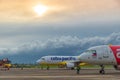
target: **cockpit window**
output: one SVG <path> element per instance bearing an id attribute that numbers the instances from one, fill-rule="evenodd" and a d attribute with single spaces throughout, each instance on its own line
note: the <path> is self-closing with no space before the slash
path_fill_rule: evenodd
<path id="1" fill-rule="evenodd" d="M 86 53 L 96 53 L 96 50 L 87 50 Z"/>
<path id="2" fill-rule="evenodd" d="M 45 60 L 45 58 L 41 58 L 41 60 Z"/>

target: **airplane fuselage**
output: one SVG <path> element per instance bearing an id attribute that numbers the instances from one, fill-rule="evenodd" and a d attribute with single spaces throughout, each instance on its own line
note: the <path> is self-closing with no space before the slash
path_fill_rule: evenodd
<path id="1" fill-rule="evenodd" d="M 99 64 L 97 65 L 103 64 L 118 65 L 120 65 L 120 46 L 112 45 L 108 46 L 110 45 L 100 45 L 102 46 L 97 46 L 89 48 L 89 49 L 80 55 L 80 60 L 84 62 L 86 62 L 92 64 Z"/>
<path id="2" fill-rule="evenodd" d="M 41 58 L 36 62 L 41 63 L 48 63 L 55 64 L 61 62 L 65 62 L 69 61 L 73 62 L 71 61 L 75 62 L 73 61 L 79 61 L 79 60 L 78 56 L 45 56 Z"/>

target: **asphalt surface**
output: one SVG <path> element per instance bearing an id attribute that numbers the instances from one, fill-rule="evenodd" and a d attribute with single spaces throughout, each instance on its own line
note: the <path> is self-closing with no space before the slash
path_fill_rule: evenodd
<path id="1" fill-rule="evenodd" d="M 104 70 L 106 71 L 106 74 L 102 75 L 103 74 L 99 74 L 99 69 L 82 69 L 80 72 L 80 74 L 76 74 L 76 70 L 72 70 L 60 69 L 52 69 L 48 70 L 34 69 L 26 69 L 20 70 L 22 69 L 17 69 L 13 68 L 15 69 L 11 69 L 8 71 L 9 70 L 5 71 L 0 71 L 0 80 L 120 80 L 120 71 L 117 71 L 113 69 L 108 69 Z"/>

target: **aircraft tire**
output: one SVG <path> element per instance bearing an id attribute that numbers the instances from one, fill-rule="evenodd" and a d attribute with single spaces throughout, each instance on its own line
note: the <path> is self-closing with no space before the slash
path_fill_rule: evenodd
<path id="1" fill-rule="evenodd" d="M 105 74 L 105 71 L 104 70 L 100 70 L 99 73 L 101 74 Z"/>

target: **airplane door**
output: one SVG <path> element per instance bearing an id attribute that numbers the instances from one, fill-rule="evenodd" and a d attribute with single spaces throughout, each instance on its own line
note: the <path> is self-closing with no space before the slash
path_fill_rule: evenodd
<path id="1" fill-rule="evenodd" d="M 106 46 L 103 51 L 103 59 L 107 59 L 106 60 L 109 58 L 109 54 L 108 49 Z"/>
<path id="2" fill-rule="evenodd" d="M 102 53 L 102 57 L 101 55 L 102 59 L 102 61 L 101 59 L 102 63 L 107 64 L 109 64 L 111 60 L 110 59 L 109 54 L 108 47 L 104 46 L 105 47 L 101 47 Z"/>

